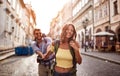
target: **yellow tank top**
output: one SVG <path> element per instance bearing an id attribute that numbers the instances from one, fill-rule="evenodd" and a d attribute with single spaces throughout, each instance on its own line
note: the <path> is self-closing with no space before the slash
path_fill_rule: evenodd
<path id="1" fill-rule="evenodd" d="M 72 60 L 73 58 L 71 54 L 69 49 L 65 49 L 59 48 L 58 49 L 56 56 L 56 66 L 58 66 L 64 68 L 69 68 L 73 67 L 73 63 Z"/>

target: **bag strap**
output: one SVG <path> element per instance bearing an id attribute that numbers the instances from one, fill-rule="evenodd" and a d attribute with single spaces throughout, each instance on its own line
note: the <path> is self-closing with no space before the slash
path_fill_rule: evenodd
<path id="1" fill-rule="evenodd" d="M 44 42 L 47 43 L 47 39 L 46 41 L 45 37 L 43 37 Z"/>
<path id="2" fill-rule="evenodd" d="M 57 39 L 54 43 L 54 46 L 55 56 L 57 52 L 60 44 L 60 41 L 58 40 Z"/>
<path id="3" fill-rule="evenodd" d="M 60 40 L 56 40 L 54 43 L 54 47 L 55 57 L 55 64 L 54 67 L 56 64 L 56 54 L 58 50 L 60 44 Z"/>
<path id="4" fill-rule="evenodd" d="M 76 68 L 76 61 L 74 49 L 69 45 L 71 56 L 72 54 L 73 59 L 72 63 L 73 61 L 73 68 Z"/>

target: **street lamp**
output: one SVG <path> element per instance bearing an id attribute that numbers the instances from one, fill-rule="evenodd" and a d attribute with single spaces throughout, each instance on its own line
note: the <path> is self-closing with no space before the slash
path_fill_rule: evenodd
<path id="1" fill-rule="evenodd" d="M 85 41 L 85 53 L 86 51 L 86 28 L 88 24 L 89 20 L 86 18 L 82 23 L 83 27 L 85 31 L 85 39 L 84 37 Z"/>

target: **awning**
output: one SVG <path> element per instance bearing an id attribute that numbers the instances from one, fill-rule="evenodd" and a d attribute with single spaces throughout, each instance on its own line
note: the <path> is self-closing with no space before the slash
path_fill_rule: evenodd
<path id="1" fill-rule="evenodd" d="M 104 32 L 99 32 L 92 35 L 94 36 L 114 36 L 114 34 L 112 33 L 107 32 L 103 31 Z"/>

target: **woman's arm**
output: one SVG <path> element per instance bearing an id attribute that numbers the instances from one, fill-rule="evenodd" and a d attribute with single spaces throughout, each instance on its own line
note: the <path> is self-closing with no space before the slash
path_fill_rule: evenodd
<path id="1" fill-rule="evenodd" d="M 82 60 L 82 58 L 79 51 L 81 50 L 75 50 L 75 57 L 78 64 L 81 64 Z"/>
<path id="2" fill-rule="evenodd" d="M 79 64 L 81 64 L 82 60 L 82 58 L 80 54 L 80 47 L 78 42 L 74 41 L 70 41 L 70 46 L 73 47 L 75 54 L 76 62 Z"/>

